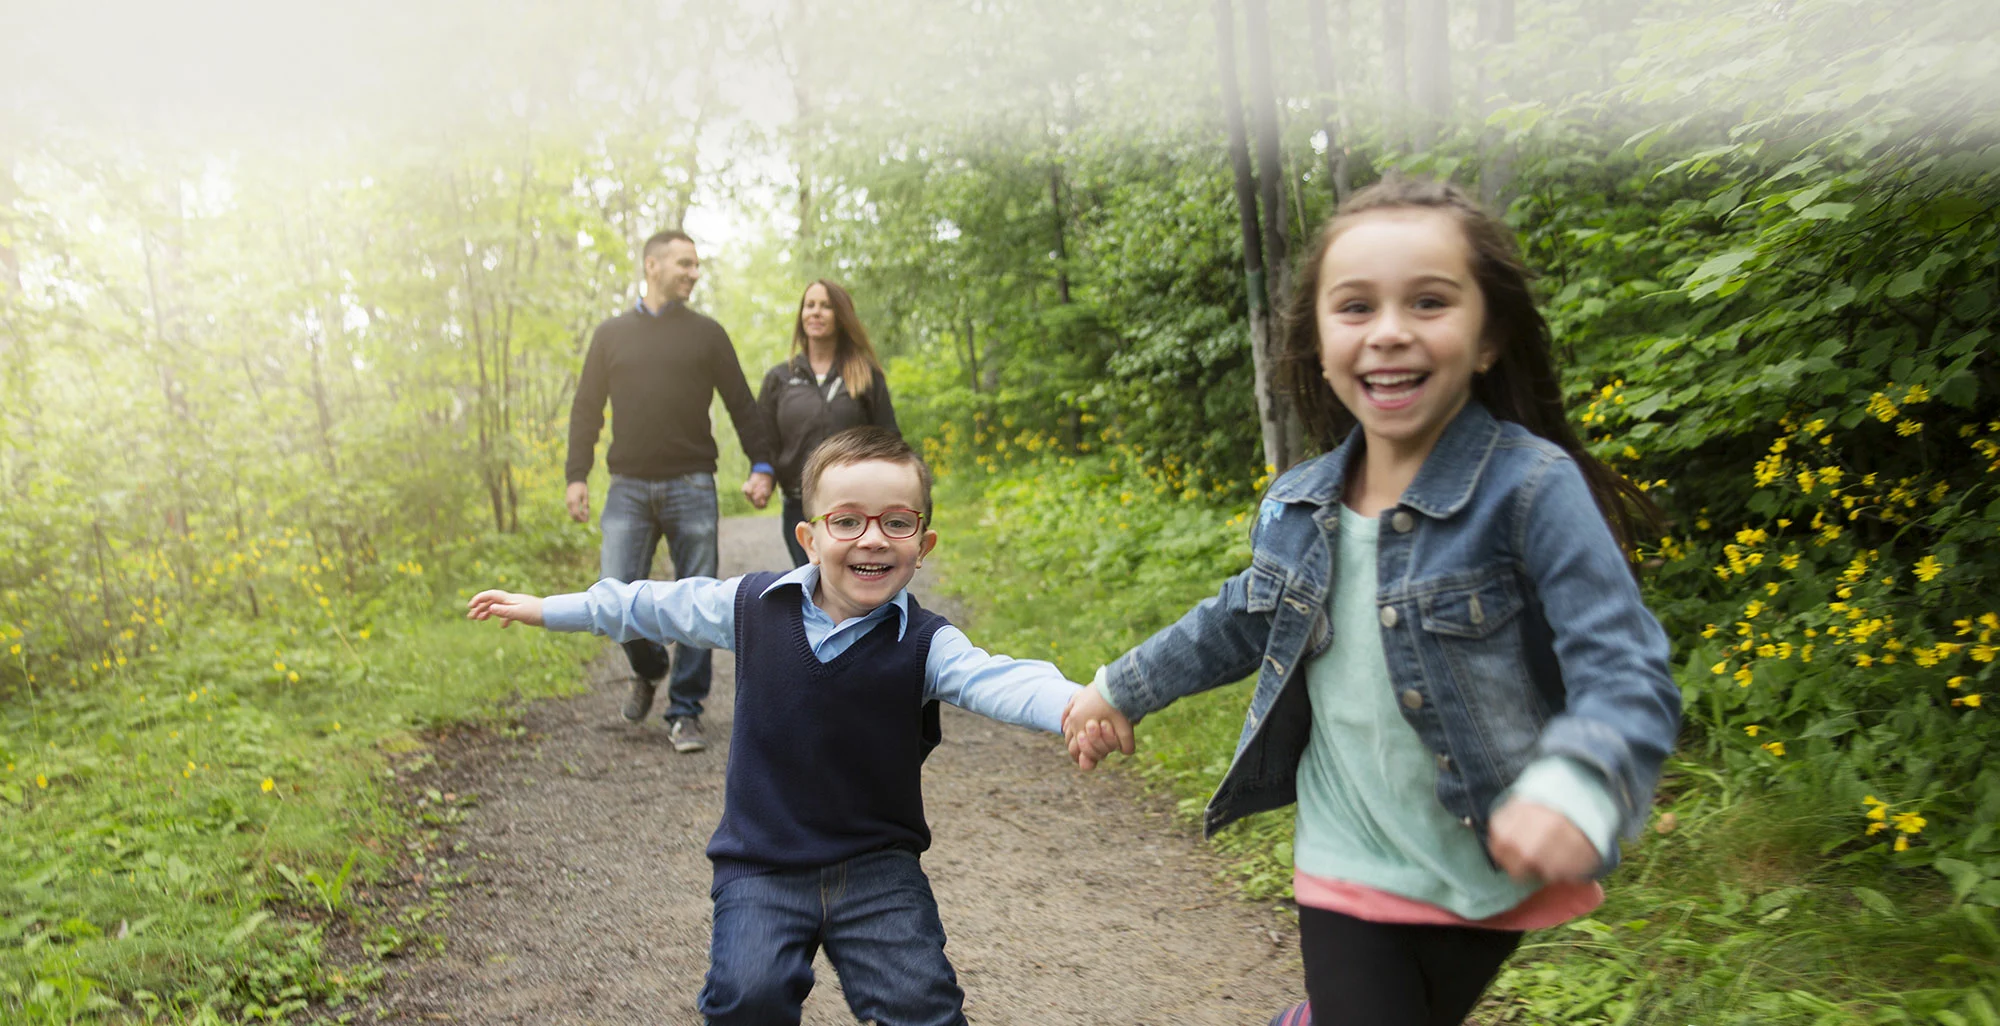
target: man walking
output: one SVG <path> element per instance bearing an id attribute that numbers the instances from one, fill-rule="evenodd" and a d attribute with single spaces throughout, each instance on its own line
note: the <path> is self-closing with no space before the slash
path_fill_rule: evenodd
<path id="1" fill-rule="evenodd" d="M 606 459 L 611 478 L 601 519 L 601 576 L 624 582 L 648 577 L 658 542 L 665 537 L 677 578 L 718 576 L 716 469 L 717 450 L 709 422 L 710 396 L 719 392 L 753 469 L 742 491 L 758 509 L 766 505 L 774 485 L 766 431 L 726 330 L 685 304 L 700 275 L 699 255 L 690 236 L 670 229 L 647 239 L 643 252 L 646 292 L 633 308 L 598 325 L 590 344 L 571 411 L 566 471 L 568 511 L 577 522 L 589 521 L 588 476 L 608 397 L 616 425 Z M 712 684 L 711 652 L 677 645 L 672 659 L 666 720 L 674 750 L 693 753 L 706 747 L 699 718 Z M 636 723 L 648 714 L 660 679 L 669 675 L 668 652 L 656 642 L 641 639 L 623 644 L 635 676 L 622 715 Z"/>

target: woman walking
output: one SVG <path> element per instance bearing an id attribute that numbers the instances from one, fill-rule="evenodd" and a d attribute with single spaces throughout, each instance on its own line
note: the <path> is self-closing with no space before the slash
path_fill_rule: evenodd
<path id="1" fill-rule="evenodd" d="M 794 351 L 789 360 L 768 370 L 759 391 L 758 402 L 777 451 L 775 471 L 783 496 L 782 533 L 796 567 L 808 560 L 797 540 L 794 527 L 803 520 L 800 479 L 807 457 L 822 440 L 849 427 L 872 425 L 898 431 L 886 377 L 848 292 L 833 281 L 822 279 L 811 283 L 802 294 L 794 330 Z"/>

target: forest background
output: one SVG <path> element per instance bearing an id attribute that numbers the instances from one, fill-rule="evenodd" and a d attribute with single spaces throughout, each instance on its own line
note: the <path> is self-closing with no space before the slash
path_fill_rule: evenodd
<path id="1" fill-rule="evenodd" d="M 1945 0 L 1197 0 L 770 3 L 356 6 L 313 17 L 238 6 L 11 13 L 0 49 L 0 695 L 0 1016 L 11 1022 L 275 1020 L 338 1009 L 390 959 L 427 948 L 461 870 L 441 833 L 464 801 L 406 785 L 436 732 L 466 724 L 506 734 L 519 703 L 577 686 L 575 639 L 466 631 L 454 618 L 475 586 L 571 590 L 592 573 L 595 537 L 560 514 L 563 422 L 589 330 L 635 296 L 637 244 L 664 225 L 696 230 L 710 273 L 696 301 L 732 330 L 751 378 L 783 355 L 799 290 L 820 274 L 849 285 L 886 358 L 902 421 L 941 472 L 948 576 L 972 582 L 983 642 L 1087 676 L 1247 563 L 1244 517 L 1274 468 L 1311 454 L 1266 382 L 1271 303 L 1337 197 L 1391 172 L 1451 176 L 1506 213 L 1538 271 L 1576 425 L 1592 450 L 1645 487 L 1669 518 L 1638 556 L 1648 597 L 1670 631 L 1689 718 L 1654 817 L 1596 916 L 1531 939 L 1480 1014 L 1489 1022 L 2000 1024 L 2000 769 L 1987 762 L 2000 623 L 2000 378 L 1993 355 L 2000 289 L 2000 12 Z M 1194 811 L 1227 763 L 1244 700 L 1232 687 L 1147 720 L 1135 769 Z M 1222 836 L 1250 899 L 1287 895 L 1289 821 L 1275 813 Z M 726 483 L 745 468 L 719 415 Z"/>

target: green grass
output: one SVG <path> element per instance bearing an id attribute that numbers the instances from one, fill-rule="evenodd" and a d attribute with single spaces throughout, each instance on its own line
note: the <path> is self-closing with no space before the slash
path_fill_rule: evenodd
<path id="1" fill-rule="evenodd" d="M 464 723 L 506 730 L 519 703 L 576 689 L 579 662 L 597 649 L 587 639 L 465 623 L 462 599 L 473 587 L 538 576 L 567 582 L 583 571 L 573 551 L 548 568 L 529 555 L 466 565 L 462 582 L 412 581 L 327 616 L 306 602 L 256 620 L 187 627 L 166 651 L 131 660 L 79 687 L 43 687 L 11 696 L 0 721 L 0 1018 L 10 1023 L 68 1023 L 109 1015 L 175 1022 L 279 1020 L 310 1004 L 333 1005 L 380 973 L 367 958 L 336 959 L 327 946 L 334 933 L 360 939 L 346 947 L 382 956 L 426 939 L 425 921 L 442 910 L 432 894 L 455 876 L 433 828 L 476 798 L 413 791 L 409 778 L 436 732 Z M 483 551 L 529 550 L 517 541 L 482 539 Z"/>
<path id="2" fill-rule="evenodd" d="M 1856 809 L 1801 790 L 1730 778 L 1718 767 L 1681 759 L 1669 768 L 1654 823 L 1607 882 L 1607 903 L 1587 918 L 1532 935 L 1497 981 L 1474 1022 L 1671 1025 L 1920 1023 L 2000 1025 L 2000 935 L 1993 906 L 1962 900 L 1929 868 L 1896 868 L 1855 844 Z M 1241 510 L 1175 501 L 1100 462 L 1044 463 L 1003 473 L 948 475 L 939 492 L 940 567 L 946 586 L 969 604 L 977 642 L 996 652 L 1053 659 L 1078 681 L 1211 593 L 1248 559 Z M 1140 754 L 1121 767 L 1175 799 L 1190 830 L 1232 754 L 1248 699 L 1242 682 L 1179 702 L 1139 724 Z M 1222 833 L 1214 843 L 1231 860 L 1230 879 L 1248 899 L 1290 897 L 1291 810 L 1263 814 Z"/>

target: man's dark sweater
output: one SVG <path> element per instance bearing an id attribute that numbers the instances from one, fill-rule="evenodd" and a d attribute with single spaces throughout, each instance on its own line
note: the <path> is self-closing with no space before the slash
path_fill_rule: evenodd
<path id="1" fill-rule="evenodd" d="M 592 337 L 572 407 L 566 473 L 569 482 L 586 480 L 594 459 L 594 447 L 604 423 L 604 402 L 609 398 L 616 423 L 606 462 L 612 474 L 654 480 L 716 470 L 717 451 L 709 421 L 710 396 L 719 392 L 751 464 L 770 463 L 772 456 L 764 425 L 728 335 L 716 321 L 674 301 L 656 315 L 632 309 L 601 324 Z"/>

